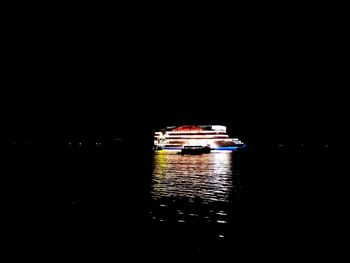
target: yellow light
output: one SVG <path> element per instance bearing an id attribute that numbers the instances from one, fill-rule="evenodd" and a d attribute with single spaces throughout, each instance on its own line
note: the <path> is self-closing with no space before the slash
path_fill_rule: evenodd
<path id="1" fill-rule="evenodd" d="M 224 201 L 228 200 L 230 191 L 232 187 L 232 156 L 231 152 L 224 152 L 201 155 L 184 156 L 168 151 L 159 151 L 154 154 L 154 165 L 152 191 L 152 195 L 154 199 L 165 197 L 178 196 L 192 199 L 198 197 L 207 202 L 214 201 Z M 222 194 L 216 195 L 217 192 Z"/>

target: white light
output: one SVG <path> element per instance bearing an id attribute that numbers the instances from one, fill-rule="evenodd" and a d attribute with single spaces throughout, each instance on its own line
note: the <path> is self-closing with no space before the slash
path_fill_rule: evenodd
<path id="1" fill-rule="evenodd" d="M 213 125 L 212 128 L 212 130 L 219 131 L 226 131 L 226 127 L 221 125 Z"/>
<path id="2" fill-rule="evenodd" d="M 207 135 L 196 134 L 190 135 L 177 135 L 173 134 L 165 137 L 170 139 L 174 137 L 181 138 L 228 138 L 229 136 L 224 134 L 220 134 L 216 135 L 217 134 Z M 154 136 L 157 137 L 161 137 L 159 136 Z"/>

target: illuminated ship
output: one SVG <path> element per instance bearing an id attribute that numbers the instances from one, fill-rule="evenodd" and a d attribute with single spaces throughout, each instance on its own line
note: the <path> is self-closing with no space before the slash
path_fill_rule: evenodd
<path id="1" fill-rule="evenodd" d="M 154 133 L 154 149 L 159 150 L 175 150 L 180 151 L 183 147 L 188 145 L 199 146 L 209 146 L 213 150 L 226 150 L 233 151 L 238 149 L 244 146 L 243 142 L 236 138 L 229 138 L 226 130 L 226 126 L 218 125 L 188 125 L 186 126 L 182 126 L 176 127 L 174 126 L 163 129 Z"/>

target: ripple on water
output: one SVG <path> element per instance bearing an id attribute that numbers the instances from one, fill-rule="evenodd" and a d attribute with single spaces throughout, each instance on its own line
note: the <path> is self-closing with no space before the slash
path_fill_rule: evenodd
<path id="1" fill-rule="evenodd" d="M 204 226 L 206 229 L 209 224 L 215 229 L 221 228 L 225 229 L 231 220 L 232 198 L 233 189 L 239 189 L 235 184 L 233 170 L 232 157 L 231 153 L 214 153 L 205 155 L 193 156 L 185 156 L 174 154 L 163 153 L 154 154 L 154 165 L 151 189 L 151 195 L 154 202 L 154 212 L 153 216 L 157 215 L 158 219 L 155 221 L 170 224 L 174 223 L 178 225 Z M 215 235 L 221 239 L 225 236 L 221 233 Z"/>
<path id="2" fill-rule="evenodd" d="M 183 197 L 191 200 L 197 198 L 207 202 L 228 202 L 230 194 L 232 190 L 232 155 L 229 153 L 215 153 L 203 155 L 185 156 L 163 152 L 154 155 L 154 166 L 152 182 L 152 195 L 153 199 L 158 199 L 162 197 Z"/>

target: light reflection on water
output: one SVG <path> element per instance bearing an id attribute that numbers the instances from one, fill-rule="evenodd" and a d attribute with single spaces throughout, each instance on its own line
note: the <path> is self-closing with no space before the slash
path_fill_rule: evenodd
<path id="1" fill-rule="evenodd" d="M 165 240 L 163 249 L 167 249 L 171 242 L 178 249 L 202 251 L 216 248 L 220 249 L 229 245 L 231 241 L 235 242 L 237 238 L 244 230 L 240 225 L 242 216 L 241 201 L 241 187 L 239 167 L 234 165 L 234 161 L 240 157 L 230 152 L 213 152 L 209 154 L 197 155 L 180 155 L 172 152 L 160 151 L 154 153 L 152 179 L 150 192 L 152 200 L 148 212 L 151 235 L 160 240 Z"/>
<path id="2" fill-rule="evenodd" d="M 230 202 L 229 196 L 232 191 L 233 186 L 232 175 L 232 152 L 226 152 L 214 153 L 199 155 L 180 155 L 175 153 L 163 151 L 154 152 L 154 167 L 152 181 L 152 198 L 155 200 L 162 198 L 172 197 L 177 198 L 177 197 L 184 198 L 189 200 L 198 199 L 205 203 L 216 202 Z"/>

